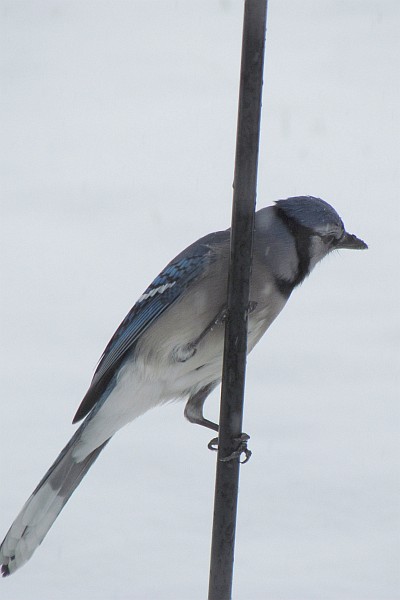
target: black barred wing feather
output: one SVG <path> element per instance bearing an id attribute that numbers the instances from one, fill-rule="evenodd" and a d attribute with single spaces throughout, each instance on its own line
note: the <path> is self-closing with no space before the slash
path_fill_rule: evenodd
<path id="1" fill-rule="evenodd" d="M 100 360 L 89 389 L 77 411 L 73 420 L 74 424 L 88 414 L 104 391 L 128 353 L 132 351 L 141 334 L 169 307 L 175 302 L 189 285 L 202 274 L 206 266 L 213 262 L 215 255 L 207 241 L 212 242 L 218 234 L 211 234 L 191 246 L 167 265 L 142 295 L 122 322 L 108 344 Z"/>

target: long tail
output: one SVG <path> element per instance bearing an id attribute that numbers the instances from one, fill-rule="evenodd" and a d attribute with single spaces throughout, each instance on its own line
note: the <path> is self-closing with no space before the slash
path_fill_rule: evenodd
<path id="1" fill-rule="evenodd" d="M 60 454 L 54 463 L 47 472 L 25 504 L 9 530 L 0 547 L 0 554 L 1 572 L 3 576 L 8 576 L 28 561 L 36 549 L 41 543 L 57 517 L 78 485 L 109 440 L 108 439 L 79 462 L 72 455 L 85 424 L 83 423 Z"/>

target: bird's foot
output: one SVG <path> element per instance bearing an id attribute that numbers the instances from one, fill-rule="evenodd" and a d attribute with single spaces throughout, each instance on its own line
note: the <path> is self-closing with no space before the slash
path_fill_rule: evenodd
<path id="1" fill-rule="evenodd" d="M 234 441 L 238 443 L 238 448 L 232 452 L 229 456 L 219 459 L 222 462 L 228 462 L 237 458 L 239 459 L 242 464 L 247 463 L 253 453 L 247 448 L 247 443 L 250 438 L 249 434 L 243 433 L 237 438 L 234 438 Z M 213 451 L 218 451 L 218 437 L 211 440 L 208 444 L 208 448 Z M 244 460 L 240 460 L 242 454 L 244 454 Z"/>

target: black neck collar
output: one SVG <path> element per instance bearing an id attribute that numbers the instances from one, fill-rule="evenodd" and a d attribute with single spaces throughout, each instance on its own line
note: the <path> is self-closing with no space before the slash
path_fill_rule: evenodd
<path id="1" fill-rule="evenodd" d="M 289 280 L 282 278 L 277 278 L 276 282 L 279 289 L 282 294 L 287 297 L 289 297 L 294 288 L 300 284 L 310 272 L 310 257 L 311 235 L 310 229 L 300 224 L 296 221 L 287 216 L 284 210 L 277 206 L 275 206 L 276 215 L 280 218 L 290 232 L 294 239 L 298 260 L 298 265 L 297 270 L 293 278 Z"/>

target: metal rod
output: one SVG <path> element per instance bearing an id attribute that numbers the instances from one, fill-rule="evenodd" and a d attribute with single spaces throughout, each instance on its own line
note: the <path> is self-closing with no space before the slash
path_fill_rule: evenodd
<path id="1" fill-rule="evenodd" d="M 235 165 L 231 238 L 231 250 L 228 283 L 228 317 L 226 325 L 219 430 L 219 437 L 209 587 L 209 600 L 231 600 L 233 570 L 240 459 L 236 458 L 222 463 L 221 458 L 229 457 L 239 444 L 235 440 L 242 432 L 245 374 L 247 350 L 247 315 L 249 302 L 250 280 L 255 207 L 260 126 L 262 85 L 266 26 L 267 0 L 245 0 L 244 16 Z"/>

